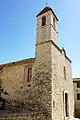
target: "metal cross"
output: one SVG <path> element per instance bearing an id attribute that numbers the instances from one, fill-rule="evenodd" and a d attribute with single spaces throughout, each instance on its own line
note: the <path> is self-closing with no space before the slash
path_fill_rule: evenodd
<path id="1" fill-rule="evenodd" d="M 47 8 L 48 4 L 46 1 L 46 6 Z"/>

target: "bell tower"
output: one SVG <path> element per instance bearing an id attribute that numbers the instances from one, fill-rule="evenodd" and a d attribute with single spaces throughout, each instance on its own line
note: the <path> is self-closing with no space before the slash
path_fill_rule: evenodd
<path id="1" fill-rule="evenodd" d="M 35 17 L 37 17 L 37 21 L 36 38 L 36 44 L 35 57 L 34 74 L 34 82 L 36 90 L 35 92 L 37 95 L 37 97 L 35 101 L 37 101 L 36 104 L 38 103 L 39 105 L 39 110 L 41 107 L 41 111 L 44 111 L 48 113 L 46 114 L 48 114 L 50 118 L 48 119 L 51 119 L 53 115 L 52 114 L 52 108 L 53 104 L 52 97 L 52 83 L 53 75 L 52 77 L 53 70 L 52 66 L 53 62 L 52 57 L 52 52 L 53 48 L 52 50 L 53 45 L 52 43 L 56 44 L 57 45 L 58 45 L 57 30 L 57 22 L 58 20 L 52 9 L 50 7 L 46 7 Z M 36 93 L 37 92 L 39 93 Z"/>
<path id="2" fill-rule="evenodd" d="M 36 43 L 39 44 L 37 43 L 42 43 L 48 41 L 53 41 L 57 46 L 58 44 L 58 36 L 57 23 L 58 19 L 53 11 L 50 7 L 46 7 L 36 16 L 37 18 L 37 29 L 36 33 L 37 31 L 36 36 Z"/>
<path id="3" fill-rule="evenodd" d="M 53 48 L 56 43 L 56 47 L 58 45 L 57 30 L 57 22 L 58 20 L 52 9 L 50 7 L 46 7 L 35 17 L 37 17 L 37 21 L 36 36 L 36 45 L 35 56 L 34 73 L 34 78 L 33 76 L 34 84 L 36 89 L 35 94 L 37 94 L 37 96 L 35 95 L 36 97 L 34 101 L 36 101 L 37 106 L 39 106 L 39 112 L 41 109 L 41 114 L 43 111 L 49 116 L 48 120 L 53 120 L 51 119 L 53 115 L 52 110 L 53 112 L 52 108 L 53 109 L 52 91 L 56 91 L 51 89 L 53 89 L 52 85 L 53 77 L 53 66 L 52 68 L 53 62 L 53 53 L 52 55 L 53 51 Z M 44 120 L 46 120 L 45 118 Z"/>

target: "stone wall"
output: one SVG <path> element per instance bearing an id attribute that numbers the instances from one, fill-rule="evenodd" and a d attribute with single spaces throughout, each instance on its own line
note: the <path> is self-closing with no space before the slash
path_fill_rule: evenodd
<path id="1" fill-rule="evenodd" d="M 0 79 L 2 82 L 2 84 L 1 85 L 4 90 L 8 92 L 7 93 L 10 95 L 6 95 L 2 94 L 2 99 L 3 97 L 6 101 L 6 106 L 5 106 L 7 110 L 7 107 L 9 107 L 9 110 L 12 105 L 12 108 L 16 106 L 16 107 L 20 107 L 21 109 L 21 107 L 25 108 L 26 104 L 27 106 L 26 102 L 29 101 L 28 98 L 28 93 L 27 95 L 28 91 L 32 90 L 31 89 L 33 84 L 32 85 L 32 81 L 28 82 L 27 81 L 27 72 L 28 68 L 33 68 L 34 63 L 34 59 L 26 59 L 28 60 L 24 60 L 17 62 L 11 63 L 3 65 L 2 66 L 2 72 L 0 74 Z M 26 68 L 26 72 L 25 70 Z"/>
<path id="2" fill-rule="evenodd" d="M 73 87 L 72 76 L 71 63 L 67 58 L 65 52 L 61 51 L 57 46 L 54 45 L 56 44 L 52 44 L 52 66 L 53 72 L 52 76 L 53 74 L 52 85 L 52 102 L 56 103 L 55 104 L 55 106 L 53 106 L 53 118 L 56 120 L 63 120 L 65 117 L 66 119 L 65 114 L 65 110 L 64 95 L 64 91 L 67 91 L 69 95 L 69 115 L 73 116 L 74 112 L 74 100 Z M 64 79 L 64 65 L 66 69 L 66 79 Z"/>
<path id="3" fill-rule="evenodd" d="M 51 65 L 52 67 L 51 56 L 51 44 L 49 43 L 46 43 L 42 44 L 37 44 L 36 47 L 36 54 L 34 68 L 34 76 L 35 90 L 36 88 L 35 93 L 39 92 L 38 93 L 36 96 L 36 100 L 38 104 L 39 102 L 40 107 L 38 108 L 42 110 L 41 111 L 47 112 L 45 113 L 50 116 L 51 116 L 52 112 L 52 106 L 51 108 L 52 104 L 52 101 L 51 103 L 52 99 L 52 86 L 51 82 L 52 78 L 52 69 Z"/>
<path id="4" fill-rule="evenodd" d="M 36 56 L 35 63 L 36 73 L 35 75 L 37 79 L 37 83 L 39 81 L 40 83 L 40 80 L 42 84 L 39 84 L 39 90 L 42 90 L 38 92 L 41 93 L 40 102 L 45 109 L 46 107 L 45 111 L 48 112 L 47 114 L 51 113 L 51 119 L 60 120 L 64 120 L 64 118 L 66 119 L 65 111 L 65 107 L 64 96 L 65 90 L 68 93 L 69 97 L 69 116 L 73 116 L 74 114 L 74 101 L 73 86 L 72 75 L 71 62 L 67 56 L 66 55 L 65 51 L 64 51 L 60 49 L 51 41 L 46 41 L 48 42 L 42 42 L 44 43 L 37 44 L 36 51 Z M 66 69 L 66 79 L 64 79 L 64 65 Z M 35 78 L 34 80 L 36 80 Z M 47 110 L 49 111 L 46 111 Z"/>

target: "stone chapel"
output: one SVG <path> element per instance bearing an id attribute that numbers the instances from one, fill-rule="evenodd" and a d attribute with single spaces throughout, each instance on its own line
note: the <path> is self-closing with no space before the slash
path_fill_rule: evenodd
<path id="1" fill-rule="evenodd" d="M 34 58 L 26 59 L 19 61 L 9 63 L 0 65 L 0 85 L 3 90 L 7 91 L 8 95 L 1 94 L 1 98 L 5 99 L 5 110 L 0 109 L 0 117 L 4 117 L 7 116 L 6 119 L 7 120 L 10 115 L 10 114 L 14 117 L 17 113 L 17 117 L 21 115 L 25 115 L 27 120 L 67 120 L 68 117 L 74 115 L 74 99 L 73 86 L 72 75 L 71 60 L 67 57 L 66 52 L 64 48 L 60 49 L 58 45 L 58 19 L 56 15 L 53 10 L 49 7 L 47 6 L 36 16 L 37 18 L 36 39 L 35 56 Z"/>

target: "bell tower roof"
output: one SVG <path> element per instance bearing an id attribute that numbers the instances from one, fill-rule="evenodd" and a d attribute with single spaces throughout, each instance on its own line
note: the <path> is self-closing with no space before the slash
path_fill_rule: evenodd
<path id="1" fill-rule="evenodd" d="M 36 17 L 37 17 L 49 11 L 51 11 L 54 15 L 58 22 L 58 18 L 57 17 L 51 8 L 47 6 L 48 7 L 46 7 L 39 13 L 38 14 Z"/>

